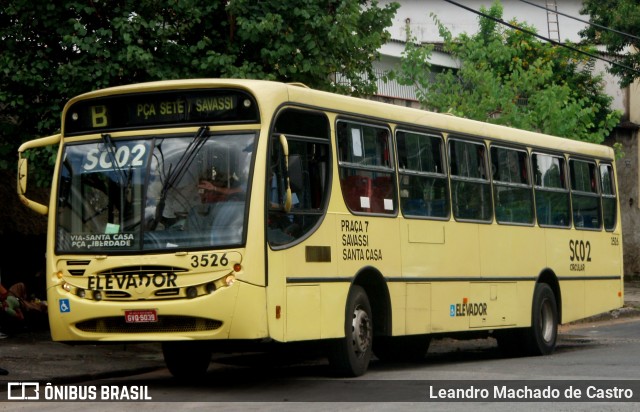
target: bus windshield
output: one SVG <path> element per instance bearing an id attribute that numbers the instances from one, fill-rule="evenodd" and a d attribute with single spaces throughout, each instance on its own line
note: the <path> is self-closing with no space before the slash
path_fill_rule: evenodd
<path id="1" fill-rule="evenodd" d="M 255 133 L 209 134 L 207 128 L 201 128 L 197 135 L 167 135 L 116 140 L 103 133 L 101 140 L 67 145 L 63 152 L 57 201 L 56 238 L 56 252 L 95 253 L 128 252 L 238 246 L 244 243 L 246 227 L 246 196 L 256 137 Z"/>

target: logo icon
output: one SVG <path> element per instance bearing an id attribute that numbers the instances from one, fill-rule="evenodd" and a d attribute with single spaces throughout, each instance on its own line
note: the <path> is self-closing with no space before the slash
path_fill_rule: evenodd
<path id="1" fill-rule="evenodd" d="M 8 389 L 7 396 L 7 400 L 39 400 L 39 382 L 9 382 L 7 388 Z M 19 392 L 16 395 L 13 394 L 13 391 Z"/>
<path id="2" fill-rule="evenodd" d="M 61 313 L 66 313 L 70 312 L 70 304 L 69 299 L 60 299 L 59 302 L 59 309 Z"/>
<path id="3" fill-rule="evenodd" d="M 451 304 L 450 307 L 450 317 L 455 317 L 456 315 L 456 309 L 455 304 Z"/>

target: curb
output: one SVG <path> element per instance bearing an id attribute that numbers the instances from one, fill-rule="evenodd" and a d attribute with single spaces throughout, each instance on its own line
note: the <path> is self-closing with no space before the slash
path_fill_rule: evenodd
<path id="1" fill-rule="evenodd" d="M 590 323 L 622 319 L 634 318 L 635 317 L 640 317 L 640 308 L 632 306 L 624 306 L 624 307 L 583 319 L 572 322 L 567 323 L 567 325 L 577 325 Z"/>

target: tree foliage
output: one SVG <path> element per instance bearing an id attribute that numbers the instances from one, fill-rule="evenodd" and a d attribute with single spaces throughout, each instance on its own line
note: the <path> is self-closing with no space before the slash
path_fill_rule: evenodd
<path id="1" fill-rule="evenodd" d="M 609 53 L 617 55 L 619 63 L 634 70 L 628 70 L 621 66 L 610 66 L 608 70 L 621 78 L 620 83 L 622 87 L 627 86 L 640 76 L 640 53 L 640 40 L 591 25 L 580 32 L 581 36 L 592 44 L 604 45 Z M 590 22 L 605 27 L 629 34 L 636 37 L 640 37 L 640 3 L 636 0 L 583 0 L 583 7 L 579 13 L 589 16 Z"/>
<path id="2" fill-rule="evenodd" d="M 408 44 L 404 52 L 400 69 L 390 74 L 400 82 L 417 88 L 419 101 L 425 108 L 483 121 L 598 143 L 602 142 L 619 120 L 621 114 L 610 109 L 612 98 L 604 93 L 603 77 L 592 74 L 593 62 L 584 57 L 560 47 L 539 41 L 536 37 L 519 30 L 507 28 L 494 20 L 484 17 L 479 17 L 479 30 L 475 35 L 463 34 L 456 38 L 434 17 L 444 41 L 444 48 L 460 63 L 457 70 L 447 70 L 434 75 L 424 68 L 432 50 L 412 42 Z M 482 12 L 501 21 L 503 9 L 499 2 L 494 2 L 490 9 L 482 8 Z M 534 28 L 514 20 L 510 23 L 534 32 Z"/>
<path id="3" fill-rule="evenodd" d="M 18 143 L 27 139 L 53 133 L 59 128 L 61 112 L 66 101 L 77 94 L 104 87 L 163 79 L 214 77 L 237 77 L 302 82 L 314 88 L 360 95 L 374 93 L 376 80 L 371 64 L 378 56 L 378 48 L 390 38 L 387 31 L 398 4 L 379 7 L 376 1 L 356 0 L 297 0 L 281 1 L 227 0 L 95 0 L 91 1 L 71 0 L 50 1 L 36 0 L 11 0 L 0 11 L 0 168 L 11 167 Z M 337 71 L 346 82 L 339 84 L 332 80 Z"/>

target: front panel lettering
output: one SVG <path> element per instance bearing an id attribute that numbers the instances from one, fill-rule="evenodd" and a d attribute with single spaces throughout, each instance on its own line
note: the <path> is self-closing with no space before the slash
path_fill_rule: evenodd
<path id="1" fill-rule="evenodd" d="M 116 167 L 122 169 L 136 168 L 143 167 L 147 148 L 144 144 L 137 144 L 131 147 L 126 145 L 122 145 L 112 151 L 103 147 L 102 149 L 96 148 L 89 150 L 86 155 L 85 161 L 82 166 L 84 170 L 88 172 L 97 171 L 111 170 Z"/>

